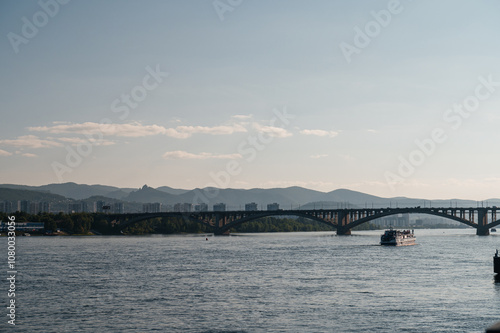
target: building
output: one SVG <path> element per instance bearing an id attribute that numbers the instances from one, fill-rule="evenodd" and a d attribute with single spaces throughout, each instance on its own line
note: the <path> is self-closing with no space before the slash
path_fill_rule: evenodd
<path id="1" fill-rule="evenodd" d="M 204 212 L 208 211 L 208 205 L 205 203 L 201 203 L 194 206 L 194 211 L 197 212 Z"/>
<path id="2" fill-rule="evenodd" d="M 94 202 L 94 207 L 93 211 L 98 213 L 102 213 L 104 212 L 104 208 L 102 207 L 106 206 L 106 203 L 103 201 L 98 201 Z"/>
<path id="3" fill-rule="evenodd" d="M 21 200 L 19 201 L 18 202 L 18 211 L 23 212 L 29 213 L 30 205 L 31 204 L 30 201 L 25 200 Z"/>
<path id="4" fill-rule="evenodd" d="M 213 206 L 213 210 L 214 212 L 218 211 L 221 212 L 226 211 L 226 205 L 223 203 L 217 203 L 219 204 L 214 204 Z"/>
<path id="5" fill-rule="evenodd" d="M 174 212 L 191 212 L 193 207 L 193 205 L 188 203 L 178 203 L 174 205 Z"/>
<path id="6" fill-rule="evenodd" d="M 3 201 L 1 202 L 0 203 L 0 212 L 9 213 L 11 213 L 15 212 L 15 206 L 17 207 L 17 205 L 14 205 L 11 201 Z"/>
<path id="7" fill-rule="evenodd" d="M 271 203 L 273 204 L 269 204 L 268 203 L 267 208 L 268 211 L 272 211 L 279 210 L 279 204 L 277 203 Z"/>
<path id="8" fill-rule="evenodd" d="M 71 203 L 69 204 L 68 205 L 68 212 L 69 214 L 74 213 L 81 213 L 82 211 L 82 207 L 81 203 Z"/>
<path id="9" fill-rule="evenodd" d="M 113 212 L 116 214 L 123 214 L 124 212 L 124 204 L 121 202 L 115 202 L 113 205 Z"/>
<path id="10" fill-rule="evenodd" d="M 74 213 L 80 213 L 89 212 L 87 203 L 83 201 L 78 201 L 80 202 L 76 202 L 68 204 L 68 212 L 69 214 Z"/>
<path id="11" fill-rule="evenodd" d="M 21 211 L 30 214 L 37 214 L 41 212 L 50 212 L 51 206 L 50 202 L 34 202 L 23 200 L 22 201 L 18 201 L 14 203 L 10 201 L 0 201 L 0 212 L 8 213 L 12 213 L 17 211 Z"/>
<path id="12" fill-rule="evenodd" d="M 410 225 L 410 218 L 408 213 L 404 213 L 406 214 L 397 214 L 374 220 L 373 224 L 378 225 L 384 227 L 409 227 Z"/>
<path id="13" fill-rule="evenodd" d="M 258 205 L 254 202 L 250 203 L 245 204 L 245 211 L 257 211 L 258 209 Z"/>
<path id="14" fill-rule="evenodd" d="M 43 213 L 50 213 L 51 209 L 51 204 L 48 202 L 41 202 L 40 205 L 40 211 Z"/>
<path id="15" fill-rule="evenodd" d="M 143 204 L 143 212 L 146 213 L 157 213 L 161 212 L 162 204 L 160 203 L 145 203 L 147 204 Z"/>
<path id="16" fill-rule="evenodd" d="M 29 214 L 38 214 L 39 211 L 40 213 L 39 204 L 38 202 L 37 202 L 30 202 L 29 207 Z"/>

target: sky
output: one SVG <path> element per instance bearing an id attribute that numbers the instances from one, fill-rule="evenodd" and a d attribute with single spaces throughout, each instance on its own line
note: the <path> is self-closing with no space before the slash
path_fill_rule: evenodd
<path id="1" fill-rule="evenodd" d="M 265 188 L 299 186 L 324 192 L 345 188 L 385 197 L 401 196 L 434 199 L 474 199 L 500 198 L 500 157 L 496 145 L 500 140 L 500 45 L 498 41 L 500 1 L 482 1 L 331 1 L 261 0 L 111 1 L 51 0 L 29 1 L 5 0 L 0 2 L 0 183 L 35 185 L 70 182 L 140 188 L 143 184 L 188 189 L 210 186 L 225 188 Z"/>

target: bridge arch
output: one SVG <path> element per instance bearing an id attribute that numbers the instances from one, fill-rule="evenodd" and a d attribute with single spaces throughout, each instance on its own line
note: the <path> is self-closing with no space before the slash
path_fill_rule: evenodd
<path id="1" fill-rule="evenodd" d="M 465 220 L 455 216 L 446 214 L 438 211 L 433 211 L 424 209 L 416 208 L 406 208 L 404 209 L 394 209 L 399 211 L 390 210 L 386 212 L 382 212 L 375 215 L 368 216 L 364 218 L 359 219 L 350 223 L 346 225 L 346 227 L 353 228 L 359 225 L 381 218 L 388 216 L 403 214 L 423 214 L 432 215 L 453 220 L 467 225 L 472 227 L 477 228 L 477 225 L 467 220 Z"/>
<path id="2" fill-rule="evenodd" d="M 262 218 L 273 216 L 291 216 L 302 217 L 311 220 L 316 221 L 331 227 L 336 227 L 336 225 L 332 223 L 318 217 L 305 213 L 298 211 L 282 211 L 276 210 L 278 211 L 260 211 L 256 214 L 252 214 L 242 218 L 232 221 L 220 228 L 220 232 L 223 233 L 228 232 L 232 228 L 247 222 L 255 220 Z"/>

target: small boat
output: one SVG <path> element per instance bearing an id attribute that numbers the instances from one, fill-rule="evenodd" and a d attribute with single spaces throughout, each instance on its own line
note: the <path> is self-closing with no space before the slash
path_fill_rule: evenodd
<path id="1" fill-rule="evenodd" d="M 413 230 L 395 230 L 391 227 L 389 230 L 385 230 L 384 234 L 381 235 L 380 245 L 397 246 L 401 246 L 416 245 L 415 241 L 416 239 Z"/>

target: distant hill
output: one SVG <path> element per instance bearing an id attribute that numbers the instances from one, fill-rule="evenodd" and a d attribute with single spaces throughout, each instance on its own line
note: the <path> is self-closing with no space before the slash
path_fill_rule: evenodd
<path id="1" fill-rule="evenodd" d="M 3 188 L 0 187 L 0 201 L 13 201 L 24 200 L 41 202 L 44 201 L 52 203 L 59 202 L 64 202 L 69 200 L 65 197 L 60 195 L 50 193 L 19 189 Z"/>
<path id="2" fill-rule="evenodd" d="M 119 190 L 112 191 L 105 194 L 106 197 L 116 199 L 123 200 L 135 189 L 117 189 Z"/>
<path id="3" fill-rule="evenodd" d="M 170 194 L 153 188 L 146 185 L 144 185 L 140 190 L 130 192 L 123 200 L 134 202 L 147 203 L 159 202 L 164 204 L 171 203 L 177 195 Z"/>
<path id="4" fill-rule="evenodd" d="M 228 210 L 235 210 L 244 209 L 244 204 L 254 202 L 259 205 L 259 209 L 266 209 L 268 204 L 273 203 L 277 203 L 285 209 L 296 208 L 300 205 L 306 202 L 320 200 L 324 197 L 325 193 L 298 187 L 291 187 L 289 188 L 261 189 L 224 189 L 208 188 L 192 190 L 177 196 L 178 202 L 184 202 L 188 203 L 195 202 L 207 202 L 210 208 L 213 204 L 220 203 L 225 203 Z"/>
<path id="5" fill-rule="evenodd" d="M 182 194 L 187 192 L 190 190 L 180 189 L 175 189 L 167 186 L 157 187 L 156 189 L 163 192 L 171 194 L 176 195 Z"/>
<path id="6" fill-rule="evenodd" d="M 132 189 L 121 189 L 116 187 L 103 185 L 95 185 L 77 184 L 69 181 L 68 183 L 52 184 L 37 186 L 18 185 L 10 184 L 0 184 L 0 188 L 6 188 L 30 190 L 37 191 L 48 192 L 64 196 L 68 198 L 79 200 L 93 196 L 100 195 L 110 197 L 116 197 L 116 192 L 121 193 L 125 193 L 126 196 Z"/>
<path id="7" fill-rule="evenodd" d="M 457 207 L 500 206 L 500 199 L 492 199 L 482 202 L 454 199 L 432 200 L 402 197 L 385 198 L 346 189 L 339 189 L 329 192 L 322 192 L 299 187 L 278 188 L 266 189 L 259 188 L 249 189 L 234 189 L 200 188 L 189 190 L 172 188 L 167 186 L 153 188 L 146 185 L 137 189 L 100 185 L 91 185 L 71 183 L 41 185 L 33 186 L 10 184 L 0 185 L 0 200 L 16 201 L 21 200 L 57 202 L 72 202 L 78 200 L 84 200 L 88 202 L 100 200 L 109 203 L 122 202 L 133 211 L 142 211 L 142 203 L 152 203 L 157 202 L 171 206 L 177 203 L 207 203 L 210 211 L 215 203 L 225 203 L 227 210 L 236 210 L 243 209 L 246 203 L 255 202 L 260 209 L 267 209 L 267 204 L 278 203 L 282 209 L 319 209 L 356 208 L 405 207 L 427 206 L 442 207 L 459 206 Z"/>
<path id="8" fill-rule="evenodd" d="M 365 204 L 372 203 L 379 205 L 388 200 L 387 198 L 382 198 L 377 196 L 371 195 L 364 193 L 350 190 L 346 189 L 338 189 L 327 193 L 327 197 L 329 201 L 344 202 L 354 204 L 361 206 L 364 206 Z"/>

